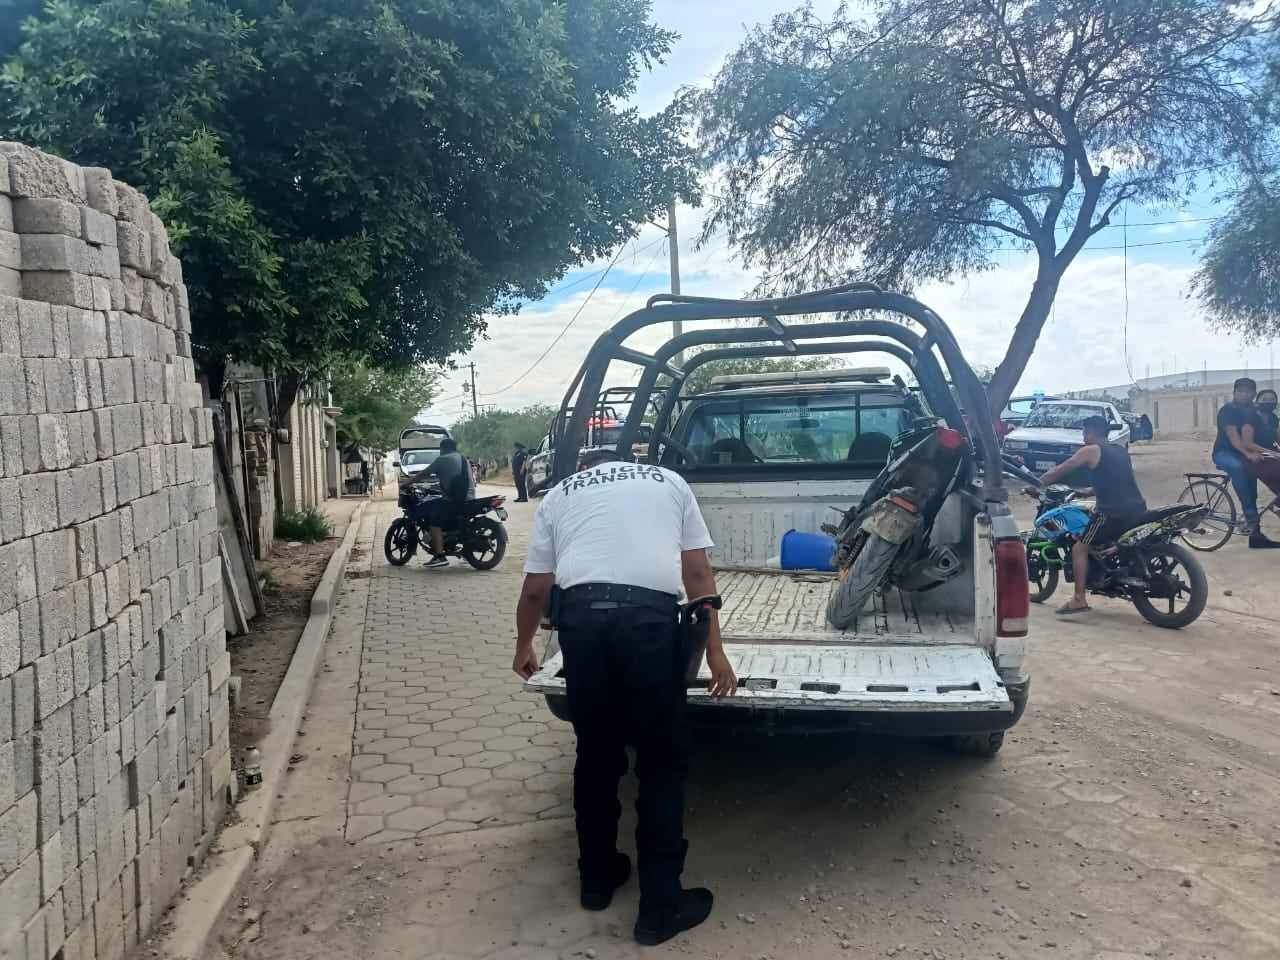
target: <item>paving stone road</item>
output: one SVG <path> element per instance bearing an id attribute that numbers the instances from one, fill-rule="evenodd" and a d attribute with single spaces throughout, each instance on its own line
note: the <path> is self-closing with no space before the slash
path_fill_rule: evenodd
<path id="1" fill-rule="evenodd" d="M 1253 612 L 1234 612 L 1216 604 L 1192 630 L 1161 631 L 1142 623 L 1130 607 L 1105 601 L 1088 623 L 1061 624 L 1046 610 L 1036 610 L 1031 708 L 999 757 L 990 762 L 954 756 L 922 742 L 868 738 L 771 739 L 753 735 L 697 742 L 689 791 L 690 882 L 711 884 L 719 900 L 714 920 L 673 948 L 694 958 L 889 957 L 931 960 L 998 960 L 1027 957 L 1079 960 L 1274 960 L 1280 946 L 1280 762 L 1277 606 L 1264 581 L 1241 575 L 1251 558 L 1229 547 L 1212 559 Z M 299 747 L 309 756 L 290 778 L 273 833 L 239 910 L 223 924 L 218 951 L 244 960 L 382 958 L 506 960 L 646 956 L 629 940 L 636 899 L 632 883 L 604 915 L 577 908 L 570 806 L 571 732 L 520 689 L 509 669 L 513 608 L 533 505 L 513 509 L 510 553 L 498 571 L 394 569 L 383 560 L 381 538 L 395 506 L 383 501 L 367 512 Z"/>

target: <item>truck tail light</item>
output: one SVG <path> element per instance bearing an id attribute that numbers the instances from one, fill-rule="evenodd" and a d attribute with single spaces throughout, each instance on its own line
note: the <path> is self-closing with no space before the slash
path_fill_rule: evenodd
<path id="1" fill-rule="evenodd" d="M 959 431 L 946 427 L 941 427 L 937 429 L 936 434 L 939 444 L 943 449 L 950 450 L 962 449 L 966 443 L 966 438 Z"/>
<path id="2" fill-rule="evenodd" d="M 1021 539 L 997 539 L 995 546 L 997 616 L 996 629 L 997 636 L 1018 637 L 1027 635 L 1030 608 L 1028 572 L 1025 547 Z"/>

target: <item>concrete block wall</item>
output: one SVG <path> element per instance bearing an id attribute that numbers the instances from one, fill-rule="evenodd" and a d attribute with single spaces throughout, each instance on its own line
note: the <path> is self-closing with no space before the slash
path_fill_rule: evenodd
<path id="1" fill-rule="evenodd" d="M 165 227 L 143 196 L 102 169 L 83 168 L 17 144 L 0 142 L 0 960 L 115 960 L 149 932 L 224 813 L 231 778 L 226 687 L 228 677 L 213 479 L 212 419 L 193 375 L 188 302 L 180 265 L 169 251 Z"/>

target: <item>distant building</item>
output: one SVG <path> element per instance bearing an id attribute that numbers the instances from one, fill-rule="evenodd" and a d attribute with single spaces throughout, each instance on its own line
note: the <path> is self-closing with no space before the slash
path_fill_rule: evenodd
<path id="1" fill-rule="evenodd" d="M 1262 387 L 1276 387 L 1280 382 L 1280 369 L 1236 369 L 1195 371 L 1141 379 L 1131 384 L 1068 392 L 1066 396 L 1078 399 L 1109 399 L 1125 403 L 1130 411 L 1138 415 L 1145 414 L 1150 418 L 1158 436 L 1175 436 L 1215 430 L 1217 413 L 1221 406 L 1231 400 L 1232 385 L 1239 377 L 1251 377 Z"/>

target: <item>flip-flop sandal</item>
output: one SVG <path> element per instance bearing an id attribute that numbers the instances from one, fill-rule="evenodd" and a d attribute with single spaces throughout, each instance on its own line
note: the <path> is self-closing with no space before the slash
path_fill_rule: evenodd
<path id="1" fill-rule="evenodd" d="M 1087 606 L 1080 607 L 1067 604 L 1059 608 L 1054 612 L 1059 616 L 1071 616 L 1089 612 L 1091 611 L 1091 607 Z"/>

